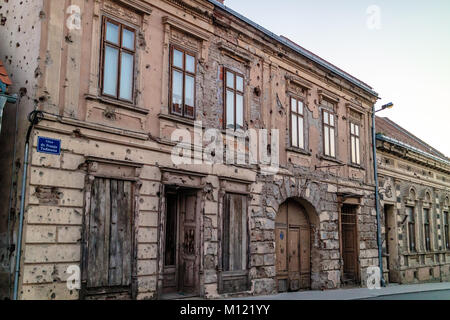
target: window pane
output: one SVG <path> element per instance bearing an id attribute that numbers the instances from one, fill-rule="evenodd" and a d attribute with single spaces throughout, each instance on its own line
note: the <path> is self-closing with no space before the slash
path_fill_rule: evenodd
<path id="1" fill-rule="evenodd" d="M 297 113 L 297 100 L 293 98 L 291 100 L 291 109 L 292 111 Z"/>
<path id="2" fill-rule="evenodd" d="M 132 100 L 133 92 L 132 94 L 133 86 L 133 75 L 134 59 L 133 55 L 128 54 L 123 52 L 121 58 L 121 65 L 120 88 L 120 98 L 128 100 Z"/>
<path id="3" fill-rule="evenodd" d="M 351 154 L 352 152 L 351 159 L 352 163 L 356 163 L 356 153 L 355 138 L 353 135 L 351 138 Z"/>
<path id="4" fill-rule="evenodd" d="M 106 45 L 105 50 L 104 76 L 103 83 L 103 93 L 110 95 L 117 96 L 117 91 L 118 69 L 118 63 L 119 51 Z"/>
<path id="5" fill-rule="evenodd" d="M 304 121 L 302 117 L 298 117 L 298 122 L 299 140 L 299 148 L 304 148 L 304 126 L 303 121 Z"/>
<path id="6" fill-rule="evenodd" d="M 123 28 L 122 43 L 122 47 L 132 50 L 134 50 L 134 46 L 135 36 L 134 32 L 127 29 Z"/>
<path id="7" fill-rule="evenodd" d="M 359 126 L 357 125 L 355 125 L 355 133 L 358 137 L 359 135 Z"/>
<path id="8" fill-rule="evenodd" d="M 360 158 L 360 142 L 359 138 L 356 138 L 356 163 L 359 164 L 361 163 Z"/>
<path id="9" fill-rule="evenodd" d="M 119 26 L 109 22 L 107 22 L 106 25 L 106 40 L 113 43 L 118 45 L 119 43 Z"/>
<path id="10" fill-rule="evenodd" d="M 244 113 L 243 100 L 243 96 L 238 94 L 237 96 L 236 94 L 236 121 L 237 129 L 243 129 L 244 125 Z"/>
<path id="11" fill-rule="evenodd" d="M 190 72 L 191 73 L 195 73 L 195 58 L 189 55 L 186 55 L 186 71 Z"/>
<path id="12" fill-rule="evenodd" d="M 324 119 L 324 123 L 327 124 L 329 124 L 329 120 L 328 119 L 329 113 L 328 112 L 324 112 L 323 115 Z"/>
<path id="13" fill-rule="evenodd" d="M 303 115 L 303 103 L 302 101 L 298 101 L 298 113 L 302 115 Z"/>
<path id="14" fill-rule="evenodd" d="M 409 207 L 406 207 L 406 212 L 408 216 L 410 222 L 414 222 L 415 220 L 413 208 Z"/>
<path id="15" fill-rule="evenodd" d="M 227 128 L 233 128 L 234 130 L 234 95 L 233 91 L 227 90 L 226 97 L 226 105 L 227 103 L 226 110 L 226 119 L 227 123 L 226 124 Z"/>
<path id="16" fill-rule="evenodd" d="M 298 147 L 298 125 L 297 116 L 293 114 L 291 115 L 292 131 L 291 136 L 292 146 L 297 147 Z"/>
<path id="17" fill-rule="evenodd" d="M 183 74 L 180 72 L 174 70 L 173 72 L 172 87 L 172 100 L 173 108 L 172 110 L 177 113 L 180 114 L 182 113 L 181 104 L 182 106 L 183 88 Z"/>
<path id="18" fill-rule="evenodd" d="M 241 92 L 243 92 L 244 88 L 244 82 L 242 77 L 238 76 L 236 78 L 236 89 Z"/>
<path id="19" fill-rule="evenodd" d="M 194 106 L 195 84 L 195 78 L 190 76 L 186 76 L 185 83 L 185 104 L 190 106 Z"/>
<path id="20" fill-rule="evenodd" d="M 324 129 L 324 151 L 325 155 L 330 155 L 330 148 L 329 133 L 329 129 L 330 128 L 326 127 Z"/>
<path id="21" fill-rule="evenodd" d="M 173 66 L 177 67 L 182 69 L 183 67 L 183 53 L 175 49 L 174 48 L 173 55 Z"/>
<path id="22" fill-rule="evenodd" d="M 330 155 L 333 157 L 335 157 L 335 130 L 331 128 L 330 131 Z"/>
<path id="23" fill-rule="evenodd" d="M 334 115 L 332 114 L 330 114 L 330 126 L 334 126 Z"/>
<path id="24" fill-rule="evenodd" d="M 355 134 L 355 127 L 353 123 L 350 124 L 351 130 L 351 134 Z"/>
<path id="25" fill-rule="evenodd" d="M 226 83 L 228 88 L 230 88 L 234 89 L 234 74 L 229 72 L 227 72 L 226 77 Z"/>

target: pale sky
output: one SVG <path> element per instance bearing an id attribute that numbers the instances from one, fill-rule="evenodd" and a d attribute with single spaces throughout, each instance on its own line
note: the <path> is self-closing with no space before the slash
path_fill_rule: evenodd
<path id="1" fill-rule="evenodd" d="M 411 1 L 403 0 L 317 0 L 313 1 L 293 0 L 226 0 L 224 4 L 278 35 L 284 35 L 311 51 L 373 87 L 381 98 L 377 106 L 393 101 L 395 108 L 383 111 L 377 115 L 388 117 L 446 155 L 450 157 L 450 0 Z M 368 8 L 375 4 L 380 10 L 380 29 L 373 28 L 376 24 L 375 14 L 367 13 Z M 372 27 L 368 28 L 368 19 Z"/>

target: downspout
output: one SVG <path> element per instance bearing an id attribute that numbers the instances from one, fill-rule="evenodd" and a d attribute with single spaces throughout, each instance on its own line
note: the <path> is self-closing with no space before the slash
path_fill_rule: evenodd
<path id="1" fill-rule="evenodd" d="M 25 195 L 26 189 L 27 172 L 29 161 L 29 141 L 33 127 L 41 121 L 44 117 L 41 111 L 34 110 L 29 114 L 28 119 L 30 122 L 27 133 L 25 142 L 24 163 L 23 173 L 22 177 L 21 196 L 20 208 L 19 223 L 19 227 L 17 239 L 16 258 L 15 274 L 14 285 L 13 300 L 17 300 L 18 296 L 18 289 L 20 272 L 20 268 L 22 240 L 23 227 L 24 211 L 25 202 L 26 194 Z"/>
<path id="2" fill-rule="evenodd" d="M 375 114 L 375 105 L 373 106 L 372 121 L 372 130 L 373 158 L 374 170 L 375 192 L 376 218 L 377 220 L 377 233 L 378 255 L 379 265 L 381 276 L 381 286 L 384 287 L 386 286 L 383 274 L 383 270 L 382 247 L 381 233 L 380 204 L 379 194 L 378 177 L 378 170 L 376 153 L 376 149 Z"/>
<path id="3" fill-rule="evenodd" d="M 12 210 L 13 187 L 15 178 L 16 162 L 17 142 L 18 124 L 19 112 L 20 98 L 18 98 L 16 102 L 16 117 L 15 122 L 14 141 L 13 152 L 11 178 L 11 182 L 9 199 L 8 212 L 7 210 L 8 216 L 8 228 L 7 243 L 9 252 L 8 263 L 9 272 L 11 272 L 10 264 L 11 262 L 11 254 L 14 250 L 11 244 L 11 234 L 12 236 L 11 227 L 11 208 Z M 8 282 L 9 294 L 11 293 L 11 273 L 8 278 Z"/>

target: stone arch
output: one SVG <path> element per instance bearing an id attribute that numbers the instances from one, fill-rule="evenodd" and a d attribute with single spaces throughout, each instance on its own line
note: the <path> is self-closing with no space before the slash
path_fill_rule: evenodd
<path id="1" fill-rule="evenodd" d="M 266 213 L 275 222 L 280 206 L 287 201 L 291 199 L 299 203 L 306 211 L 309 221 L 311 229 L 311 289 L 315 290 L 323 287 L 323 272 L 321 264 L 320 233 L 319 235 L 321 214 L 324 209 L 323 198 L 327 195 L 333 198 L 336 203 L 336 194 L 328 192 L 326 183 L 322 185 L 307 178 L 302 178 L 290 176 L 282 176 L 277 179 L 273 177 L 268 181 L 266 179 L 263 191 L 266 195 L 261 202 L 265 207 Z M 336 204 L 336 208 L 329 209 L 338 213 L 338 208 Z"/>
<path id="2" fill-rule="evenodd" d="M 263 204 L 267 207 L 273 209 L 275 216 L 278 211 L 280 206 L 288 200 L 288 199 L 293 198 L 306 208 L 311 221 L 318 222 L 319 220 L 319 215 L 321 211 L 321 195 L 327 191 L 321 189 L 318 183 L 309 181 L 306 179 L 296 178 L 287 176 L 279 180 L 266 184 L 266 187 L 268 195 L 264 200 Z"/>

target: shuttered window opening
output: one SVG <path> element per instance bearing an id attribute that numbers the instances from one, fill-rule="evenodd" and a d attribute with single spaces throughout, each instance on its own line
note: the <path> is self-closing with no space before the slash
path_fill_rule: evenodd
<path id="1" fill-rule="evenodd" d="M 224 200 L 224 210 L 222 224 L 222 271 L 220 275 L 219 293 L 235 293 L 249 290 L 250 282 L 248 272 L 248 243 L 249 245 L 247 218 L 247 196 L 236 194 L 226 194 Z"/>
<path id="2" fill-rule="evenodd" d="M 132 217 L 133 207 L 132 197 L 133 189 L 132 182 L 110 179 L 96 178 L 93 183 L 91 193 L 90 213 L 89 218 L 87 264 L 87 289 L 94 289 L 94 291 L 109 292 L 111 288 L 115 291 L 128 291 L 131 285 L 133 248 L 132 225 L 133 221 Z"/>
<path id="3" fill-rule="evenodd" d="M 227 194 L 226 196 L 225 211 L 223 219 L 223 271 L 232 271 L 247 270 L 247 245 L 248 247 L 247 239 L 248 235 L 247 228 L 247 197 L 242 195 L 234 194 Z"/>

